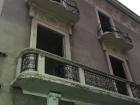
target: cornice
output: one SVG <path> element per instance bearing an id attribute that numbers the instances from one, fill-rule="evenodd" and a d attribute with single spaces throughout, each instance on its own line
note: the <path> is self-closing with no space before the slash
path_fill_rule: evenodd
<path id="1" fill-rule="evenodd" d="M 128 8 L 121 3 L 117 0 L 106 0 L 120 10 L 126 14 L 134 20 L 139 23 L 140 23 L 140 16 L 139 16 Z M 129 1 L 128 0 L 128 2 L 129 2 Z"/>

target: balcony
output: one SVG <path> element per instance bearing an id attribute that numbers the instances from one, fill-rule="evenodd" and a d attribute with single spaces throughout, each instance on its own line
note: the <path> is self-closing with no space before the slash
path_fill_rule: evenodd
<path id="1" fill-rule="evenodd" d="M 76 23 L 80 19 L 79 14 L 79 10 L 77 4 L 78 3 L 74 0 L 27 0 L 28 4 L 33 8 L 35 8 L 35 10 L 38 10 L 43 12 L 43 16 L 47 16 L 45 17 L 50 18 L 54 20 L 56 19 L 68 24 L 72 24 L 72 25 Z"/>
<path id="2" fill-rule="evenodd" d="M 112 27 L 104 27 L 104 31 L 101 26 L 102 25 L 99 25 L 98 30 L 98 37 L 101 42 L 107 46 L 111 47 L 109 48 L 117 49 L 123 51 L 127 51 L 133 48 L 133 45 L 132 40 L 129 36 L 128 33 L 124 32 L 123 32 L 119 29 L 116 27 L 110 26 Z"/>
<path id="3" fill-rule="evenodd" d="M 140 103 L 140 85 L 137 84 L 133 82 L 128 81 L 119 77 L 113 76 L 99 71 L 81 64 L 71 61 L 59 56 L 37 49 L 27 49 L 23 51 L 22 51 L 19 57 L 17 69 L 17 75 L 15 80 L 12 84 L 13 87 L 20 88 L 24 91 L 22 92 L 26 94 L 32 93 L 47 95 L 50 91 L 54 91 L 62 94 L 63 97 L 70 99 L 82 101 L 84 100 L 85 102 L 102 104 L 107 105 L 117 105 L 121 103 L 121 105 L 139 105 Z M 127 92 L 122 92 L 125 91 Z"/>

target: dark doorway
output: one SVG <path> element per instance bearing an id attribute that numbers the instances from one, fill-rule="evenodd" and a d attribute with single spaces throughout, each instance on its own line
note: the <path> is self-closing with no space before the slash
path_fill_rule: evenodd
<path id="1" fill-rule="evenodd" d="M 103 32 L 111 32 L 112 31 L 110 22 L 110 18 L 103 14 L 104 13 L 98 12 L 101 26 Z"/>
<path id="2" fill-rule="evenodd" d="M 38 25 L 37 34 L 37 48 L 45 51 L 59 56 L 63 56 L 63 36 L 59 34 L 58 33 L 44 27 L 40 25 Z M 65 76 L 64 75 L 63 65 L 62 63 L 52 59 L 46 57 L 45 60 L 45 73 L 61 77 Z"/>
<path id="3" fill-rule="evenodd" d="M 113 70 L 114 75 L 120 77 L 124 79 L 126 79 L 126 77 L 123 65 L 123 61 L 120 60 L 114 57 L 110 56 L 111 65 Z M 119 93 L 126 95 L 128 95 L 128 90 L 127 92 L 126 84 L 124 82 L 116 81 L 116 86 L 118 90 Z"/>

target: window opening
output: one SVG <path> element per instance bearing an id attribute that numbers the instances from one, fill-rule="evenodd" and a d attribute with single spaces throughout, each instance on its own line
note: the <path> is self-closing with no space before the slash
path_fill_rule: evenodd
<path id="1" fill-rule="evenodd" d="M 63 35 L 61 35 L 58 33 L 48 29 L 40 25 L 38 25 L 37 30 L 37 48 L 51 53 L 57 55 L 61 56 L 65 55 L 63 53 Z M 45 60 L 45 73 L 53 75 L 60 77 L 64 77 L 64 67 L 62 63 L 55 60 L 50 59 L 46 57 Z"/>
<path id="2" fill-rule="evenodd" d="M 114 57 L 110 56 L 109 55 L 111 64 L 113 71 L 114 75 L 120 77 L 124 79 L 126 79 L 126 77 L 123 65 L 123 61 L 120 60 Z M 116 86 L 119 93 L 126 95 L 128 95 L 128 93 L 126 85 L 124 82 L 116 81 Z"/>
<path id="3" fill-rule="evenodd" d="M 111 27 L 110 18 L 103 14 L 104 13 L 98 12 L 100 21 L 101 28 L 103 32 L 111 32 Z"/>
<path id="4" fill-rule="evenodd" d="M 61 0 L 53 0 L 51 1 L 59 2 L 60 4 Z"/>
<path id="5" fill-rule="evenodd" d="M 59 103 L 59 105 L 76 105 L 72 102 L 64 101 L 60 100 Z"/>

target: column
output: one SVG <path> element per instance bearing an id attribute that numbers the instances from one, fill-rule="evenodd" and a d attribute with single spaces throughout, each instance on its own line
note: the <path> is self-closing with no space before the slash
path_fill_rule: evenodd
<path id="1" fill-rule="evenodd" d="M 51 92 L 51 93 L 48 94 L 47 101 L 47 105 L 59 105 L 59 99 L 61 98 L 61 94 Z"/>
<path id="2" fill-rule="evenodd" d="M 38 71 L 40 74 L 44 74 L 45 72 L 45 65 L 46 67 L 45 62 L 45 56 L 41 54 L 39 54 L 38 59 Z"/>
<path id="3" fill-rule="evenodd" d="M 85 76 L 84 71 L 82 68 L 79 68 L 79 74 L 80 82 L 83 86 L 84 85 L 86 84 L 85 80 Z"/>

